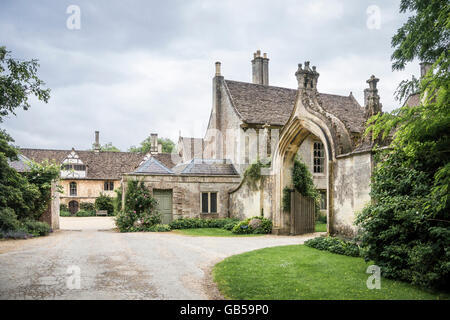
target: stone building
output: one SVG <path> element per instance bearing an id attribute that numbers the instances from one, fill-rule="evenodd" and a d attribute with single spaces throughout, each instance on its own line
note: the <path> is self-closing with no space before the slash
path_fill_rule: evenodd
<path id="1" fill-rule="evenodd" d="M 61 179 L 59 183 L 63 187 L 63 192 L 60 196 L 60 203 L 68 206 L 70 213 L 76 213 L 79 209 L 81 203 L 85 202 L 94 203 L 96 198 L 101 194 L 105 194 L 112 197 L 116 196 L 115 190 L 121 188 L 122 175 L 136 169 L 139 165 L 150 157 L 154 157 L 170 168 L 175 166 L 174 160 L 177 160 L 171 154 L 161 153 L 161 147 L 157 142 L 157 134 L 152 134 L 153 141 L 150 153 L 146 155 L 141 153 L 123 152 L 101 151 L 99 141 L 99 132 L 96 130 L 95 139 L 94 150 L 74 150 L 29 149 L 25 148 L 20 149 L 21 156 L 24 156 L 36 162 L 40 163 L 46 160 L 61 164 Z"/>
<path id="2" fill-rule="evenodd" d="M 230 216 L 247 217 L 261 214 L 273 220 L 275 233 L 286 234 L 291 232 L 291 214 L 282 210 L 282 196 L 284 187 L 292 187 L 291 172 L 294 158 L 297 156 L 304 161 L 312 173 L 314 182 L 322 195 L 321 207 L 323 214 L 327 215 L 329 233 L 353 234 L 355 230 L 353 222 L 356 213 L 363 208 L 370 199 L 370 177 L 373 164 L 370 139 L 362 137 L 368 117 L 381 111 L 381 106 L 377 88 L 378 79 L 373 76 L 367 81 L 369 88 L 365 90 L 365 105 L 361 106 L 350 92 L 348 96 L 343 96 L 318 92 L 319 72 L 307 61 L 304 65 L 299 64 L 295 74 L 298 84 L 297 90 L 269 85 L 269 58 L 258 50 L 251 61 L 252 69 L 252 83 L 227 80 L 221 75 L 221 62 L 216 62 L 216 71 L 213 80 L 213 104 L 207 131 L 204 138 L 203 157 L 214 159 L 229 159 L 241 176 L 248 165 L 258 160 L 271 160 L 271 167 L 264 172 L 265 177 L 260 190 L 251 190 L 243 180 L 237 188 L 230 189 Z"/>

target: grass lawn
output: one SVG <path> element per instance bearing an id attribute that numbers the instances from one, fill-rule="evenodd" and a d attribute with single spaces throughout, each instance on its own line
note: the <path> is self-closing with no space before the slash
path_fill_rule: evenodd
<path id="1" fill-rule="evenodd" d="M 450 295 L 427 292 L 403 282 L 381 279 L 381 289 L 367 289 L 366 282 L 370 274 L 365 274 L 368 264 L 362 258 L 358 258 L 339 255 L 307 247 L 303 245 L 294 245 L 262 249 L 233 256 L 226 259 L 216 265 L 213 270 L 213 277 L 219 289 L 224 296 L 231 299 L 363 299 L 449 299 Z"/>
<path id="2" fill-rule="evenodd" d="M 259 236 L 263 236 L 260 234 L 235 234 L 228 230 L 223 229 L 219 228 L 194 228 L 192 229 L 184 229 L 174 230 L 173 232 L 191 236 L 205 236 L 226 237 L 244 237 Z"/>
<path id="3" fill-rule="evenodd" d="M 322 222 L 316 221 L 315 226 L 315 232 L 327 232 L 327 224 Z"/>

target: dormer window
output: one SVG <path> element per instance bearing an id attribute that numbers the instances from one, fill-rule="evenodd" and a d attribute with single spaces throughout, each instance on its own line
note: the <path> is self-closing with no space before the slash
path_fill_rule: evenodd
<path id="1" fill-rule="evenodd" d="M 313 172 L 316 173 L 323 173 L 324 171 L 324 163 L 325 157 L 324 150 L 324 146 L 322 142 L 316 141 L 318 142 L 314 142 L 313 153 L 314 151 L 313 158 Z"/>

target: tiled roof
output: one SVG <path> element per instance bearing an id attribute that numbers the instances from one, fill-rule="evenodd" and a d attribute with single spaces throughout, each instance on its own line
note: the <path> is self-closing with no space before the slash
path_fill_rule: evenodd
<path id="1" fill-rule="evenodd" d="M 31 160 L 21 154 L 18 155 L 18 160 L 16 160 L 12 161 L 8 160 L 8 164 L 18 172 L 26 172 L 30 171 L 30 168 L 28 164 Z"/>
<path id="2" fill-rule="evenodd" d="M 231 162 L 227 160 L 205 159 L 192 159 L 191 161 L 175 166 L 172 170 L 175 174 L 188 175 L 239 175 Z"/>
<path id="3" fill-rule="evenodd" d="M 244 122 L 258 124 L 285 125 L 289 118 L 293 110 L 296 100 L 298 90 L 286 88 L 270 86 L 227 80 L 224 81 L 237 113 Z M 322 107 L 328 112 L 340 119 L 351 132 L 363 132 L 364 110 L 352 96 L 342 96 L 330 94 L 319 93 L 319 98 L 322 103 Z"/>
<path id="4" fill-rule="evenodd" d="M 152 156 L 137 168 L 134 172 L 135 173 L 158 174 L 173 174 L 173 172 L 154 157 Z"/>
<path id="5" fill-rule="evenodd" d="M 87 166 L 87 175 L 86 179 L 120 179 L 123 174 L 134 171 L 143 160 L 145 155 L 141 153 L 101 151 L 97 152 L 93 151 L 88 151 L 74 150 L 79 157 L 83 164 Z M 25 156 L 34 161 L 39 163 L 45 160 L 54 161 L 61 164 L 67 156 L 73 151 L 71 150 L 32 149 L 20 149 L 20 152 Z M 175 166 L 174 158 L 172 154 L 162 153 L 153 156 L 161 163 L 168 168 Z"/>
<path id="6" fill-rule="evenodd" d="M 252 123 L 263 124 L 268 123 L 274 125 L 284 125 L 289 118 L 293 109 L 296 100 L 297 90 L 285 88 L 248 83 L 228 80 L 224 80 L 227 87 L 234 106 L 238 114 L 242 120 L 248 123 Z"/>

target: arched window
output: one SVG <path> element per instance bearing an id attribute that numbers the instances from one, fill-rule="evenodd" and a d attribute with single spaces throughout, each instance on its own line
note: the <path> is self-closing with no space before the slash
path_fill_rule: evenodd
<path id="1" fill-rule="evenodd" d="M 70 188 L 70 196 L 77 196 L 77 186 L 76 182 L 71 182 L 69 186 Z"/>
<path id="2" fill-rule="evenodd" d="M 314 142 L 314 147 L 313 166 L 313 172 L 316 173 L 323 173 L 324 171 L 324 158 L 325 160 L 324 146 L 322 142 Z"/>

